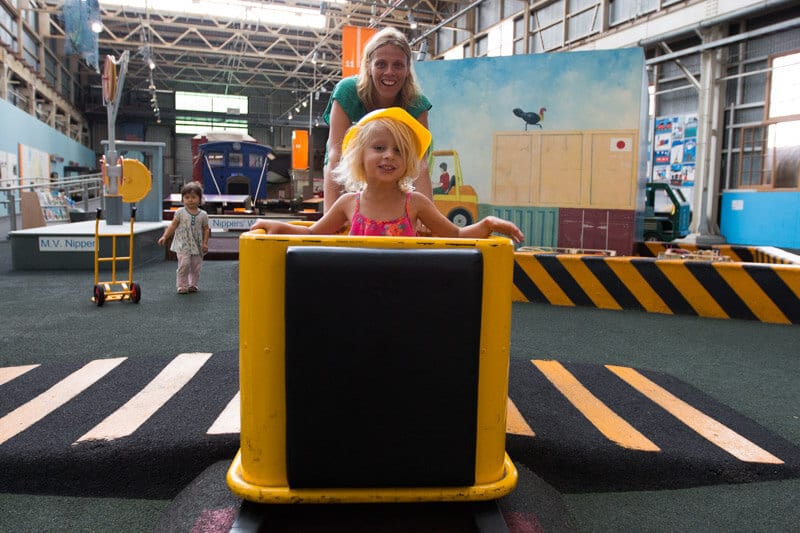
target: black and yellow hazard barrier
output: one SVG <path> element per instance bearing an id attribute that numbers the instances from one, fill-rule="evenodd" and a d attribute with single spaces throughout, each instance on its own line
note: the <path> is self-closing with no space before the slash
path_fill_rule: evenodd
<path id="1" fill-rule="evenodd" d="M 732 318 L 784 324 L 800 324 L 800 265 L 698 261 L 633 257 L 529 253 L 517 252 L 515 258 L 513 301 L 546 303 L 564 306 L 586 306 L 604 309 L 631 309 L 657 313 L 692 315 L 717 318 Z"/>
<path id="2" fill-rule="evenodd" d="M 488 500 L 502 497 L 515 487 L 518 474 L 505 449 L 513 263 L 513 249 L 509 239 L 459 239 L 266 235 L 259 231 L 246 233 L 240 237 L 240 355 L 241 447 L 227 473 L 228 486 L 239 498 L 261 503 L 333 503 Z"/>
<path id="3" fill-rule="evenodd" d="M 689 251 L 708 250 L 716 251 L 722 256 L 736 262 L 750 262 L 776 264 L 791 264 L 800 265 L 800 258 L 796 255 L 774 247 L 764 246 L 759 247 L 755 246 L 733 245 L 711 245 L 705 246 L 687 243 L 643 242 L 638 242 L 635 249 L 639 257 L 656 257 L 670 249 L 680 249 Z"/>

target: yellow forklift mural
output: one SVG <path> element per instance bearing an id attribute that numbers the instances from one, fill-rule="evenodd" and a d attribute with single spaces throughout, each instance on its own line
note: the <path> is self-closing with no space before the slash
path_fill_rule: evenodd
<path id="1" fill-rule="evenodd" d="M 429 161 L 431 168 L 430 172 L 433 182 L 433 200 L 438 210 L 460 228 L 474 223 L 478 218 L 478 199 L 476 191 L 472 186 L 464 184 L 462 171 L 459 156 L 456 150 L 434 150 Z"/>

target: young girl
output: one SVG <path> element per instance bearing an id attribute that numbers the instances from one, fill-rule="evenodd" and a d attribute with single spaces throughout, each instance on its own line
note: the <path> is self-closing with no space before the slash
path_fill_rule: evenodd
<path id="1" fill-rule="evenodd" d="M 402 108 L 394 107 L 374 111 L 366 115 L 355 125 L 350 128 L 343 139 L 343 158 L 335 173 L 335 178 L 349 192 L 339 197 L 322 218 L 310 226 L 300 226 L 269 219 L 258 219 L 250 229 L 262 229 L 271 234 L 333 234 L 349 222 L 351 235 L 371 235 L 416 236 L 417 223 L 422 222 L 434 236 L 447 237 L 485 238 L 494 232 L 505 234 L 518 243 L 524 239 L 522 232 L 512 223 L 490 215 L 474 224 L 459 228 L 438 211 L 433 202 L 424 195 L 413 191 L 412 184 L 419 160 L 423 157 L 431 141 L 431 133 Z"/>
<path id="2" fill-rule="evenodd" d="M 190 182 L 183 185 L 181 191 L 183 206 L 176 211 L 172 221 L 158 241 L 159 246 L 163 246 L 167 239 L 174 234 L 170 250 L 176 253 L 178 262 L 176 281 L 178 294 L 186 294 L 190 292 L 197 292 L 203 257 L 208 251 L 208 242 L 210 235 L 210 231 L 207 213 L 199 207 L 202 200 L 202 186 L 196 182 Z"/>

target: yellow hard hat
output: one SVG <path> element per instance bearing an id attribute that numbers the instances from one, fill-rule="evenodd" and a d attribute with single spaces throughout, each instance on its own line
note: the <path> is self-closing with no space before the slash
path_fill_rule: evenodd
<path id="1" fill-rule="evenodd" d="M 421 123 L 402 108 L 398 107 L 392 107 L 375 110 L 369 113 L 363 117 L 354 125 L 348 129 L 342 143 L 342 153 L 346 150 L 348 144 L 359 128 L 368 122 L 381 118 L 387 118 L 397 120 L 405 124 L 411 129 L 419 144 L 419 148 L 418 159 L 422 159 L 430 144 L 432 139 L 432 135 L 428 129 L 424 127 Z"/>

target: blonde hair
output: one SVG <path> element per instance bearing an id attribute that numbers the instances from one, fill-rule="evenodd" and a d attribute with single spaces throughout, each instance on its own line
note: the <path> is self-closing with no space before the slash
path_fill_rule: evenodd
<path id="1" fill-rule="evenodd" d="M 376 93 L 374 82 L 370 73 L 374 53 L 380 48 L 387 45 L 392 45 L 401 49 L 406 56 L 408 71 L 405 81 L 398 95 L 395 103 L 396 107 L 408 108 L 417 98 L 421 93 L 421 89 L 417 82 L 413 67 L 412 52 L 408 40 L 404 34 L 394 27 L 386 27 L 375 34 L 367 43 L 364 49 L 359 73 L 356 86 L 358 96 L 368 112 L 377 108 L 374 97 Z"/>
<path id="2" fill-rule="evenodd" d="M 356 129 L 346 148 L 339 164 L 333 171 L 333 178 L 349 192 L 357 192 L 363 190 L 366 186 L 366 170 L 363 163 L 364 153 L 369 146 L 374 132 L 377 128 L 383 127 L 387 129 L 392 136 L 400 151 L 400 156 L 403 160 L 407 175 L 398 181 L 398 187 L 404 192 L 413 191 L 413 183 L 417 176 L 419 160 L 417 156 L 420 150 L 419 141 L 410 127 L 400 121 L 386 117 L 382 117 L 369 121 L 362 125 L 351 126 Z"/>

